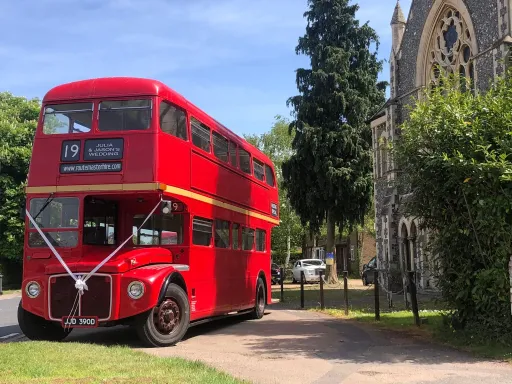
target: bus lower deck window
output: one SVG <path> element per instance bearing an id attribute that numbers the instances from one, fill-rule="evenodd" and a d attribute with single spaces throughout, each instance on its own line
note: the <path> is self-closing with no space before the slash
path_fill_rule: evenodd
<path id="1" fill-rule="evenodd" d="M 259 229 L 257 229 L 256 232 L 256 251 L 264 252 L 265 250 L 266 231 Z"/>
<path id="2" fill-rule="evenodd" d="M 193 244 L 198 245 L 207 246 L 211 246 L 212 233 L 213 221 L 208 219 L 200 218 L 196 217 L 193 221 Z"/>

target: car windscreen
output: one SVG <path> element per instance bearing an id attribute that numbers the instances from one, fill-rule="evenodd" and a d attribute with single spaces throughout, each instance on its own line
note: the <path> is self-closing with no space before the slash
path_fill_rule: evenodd
<path id="1" fill-rule="evenodd" d="M 319 266 L 323 265 L 322 261 L 320 260 L 309 260 L 307 261 L 303 261 L 303 266 Z"/>
<path id="2" fill-rule="evenodd" d="M 102 101 L 99 106 L 99 122 L 98 129 L 101 131 L 130 131 L 145 130 L 149 129 L 151 122 L 152 104 L 150 99 L 139 99 L 137 100 L 107 101 Z"/>

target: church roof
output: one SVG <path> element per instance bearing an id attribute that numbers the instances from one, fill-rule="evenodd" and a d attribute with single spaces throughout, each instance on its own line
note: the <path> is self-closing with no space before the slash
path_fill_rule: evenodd
<path id="1" fill-rule="evenodd" d="M 406 23 L 406 19 L 405 18 L 399 2 L 399 0 L 397 0 L 397 3 L 394 12 L 391 22 L 391 25 L 395 24 L 399 24 L 403 23 L 404 24 Z"/>

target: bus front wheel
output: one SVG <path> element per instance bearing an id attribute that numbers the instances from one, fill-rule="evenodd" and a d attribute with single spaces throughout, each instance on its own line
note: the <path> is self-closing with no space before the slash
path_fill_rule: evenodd
<path id="1" fill-rule="evenodd" d="M 146 345 L 154 347 L 164 347 L 174 345 L 183 338 L 189 326 L 190 318 L 190 314 L 189 303 L 187 295 L 182 288 L 175 284 L 171 283 L 167 288 L 166 295 L 162 302 L 156 307 L 146 313 L 142 316 L 142 320 L 137 327 L 137 332 L 140 338 Z"/>
<path id="2" fill-rule="evenodd" d="M 23 309 L 20 301 L 17 314 L 19 326 L 24 335 L 30 340 L 45 341 L 61 341 L 68 336 L 72 329 L 65 329 L 58 323 L 51 321 L 49 321 L 43 318 L 33 314 Z"/>
<path id="3" fill-rule="evenodd" d="M 256 289 L 256 299 L 255 306 L 251 314 L 251 319 L 261 319 L 264 315 L 266 303 L 266 292 L 264 283 L 262 278 L 258 278 Z"/>

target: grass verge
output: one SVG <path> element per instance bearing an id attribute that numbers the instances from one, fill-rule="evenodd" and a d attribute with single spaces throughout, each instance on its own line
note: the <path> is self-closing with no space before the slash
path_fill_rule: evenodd
<path id="1" fill-rule="evenodd" d="M 3 290 L 2 293 L 4 295 L 12 294 L 16 294 L 21 293 L 21 290 L 20 289 L 16 289 L 12 290 L 12 289 L 10 290 Z"/>
<path id="2" fill-rule="evenodd" d="M 177 383 L 188 384 L 205 383 L 209 384 L 244 383 L 236 379 L 198 362 L 194 362 L 176 358 L 161 358 L 132 350 L 127 347 L 116 346 L 112 347 L 75 343 L 23 342 L 0 344 L 0 383 L 97 383 Z"/>

